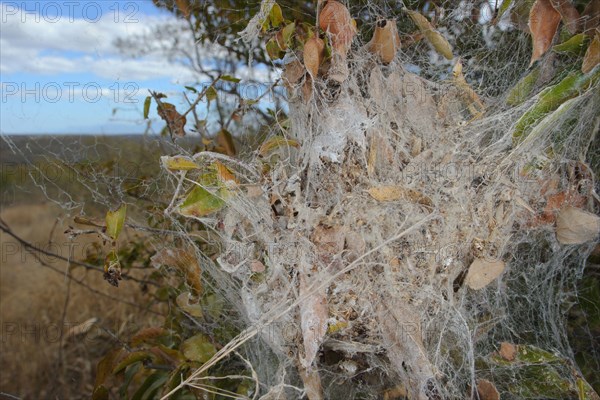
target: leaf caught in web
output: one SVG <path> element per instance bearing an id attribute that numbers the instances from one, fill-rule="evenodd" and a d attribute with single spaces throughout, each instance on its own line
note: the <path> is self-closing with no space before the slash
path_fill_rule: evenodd
<path id="1" fill-rule="evenodd" d="M 263 143 L 258 151 L 261 156 L 265 156 L 272 151 L 281 147 L 294 147 L 298 148 L 299 144 L 296 140 L 290 139 L 285 138 L 281 136 L 274 136 L 267 140 Z"/>
<path id="2" fill-rule="evenodd" d="M 188 194 L 185 199 L 179 207 L 179 212 L 181 215 L 193 217 L 203 217 L 209 214 L 217 211 L 224 207 L 226 204 L 222 196 L 228 194 L 225 188 L 218 190 L 219 196 L 213 194 L 199 185 L 195 185 L 193 189 Z"/>
<path id="3" fill-rule="evenodd" d="M 560 13 L 553 8 L 549 0 L 536 0 L 530 11 L 528 24 L 531 32 L 533 47 L 531 60 L 529 66 L 539 59 L 549 48 L 556 33 L 561 19 Z"/>
<path id="4" fill-rule="evenodd" d="M 500 260 L 489 261 L 484 259 L 475 259 L 469 268 L 465 281 L 466 285 L 475 290 L 480 290 L 492 282 L 501 275 L 505 268 L 505 263 Z"/>
<path id="5" fill-rule="evenodd" d="M 449 60 L 453 60 L 453 51 L 452 47 L 443 35 L 436 30 L 434 28 L 428 19 L 416 11 L 405 9 L 414 23 L 438 53 Z"/>
<path id="6" fill-rule="evenodd" d="M 203 363 L 207 362 L 216 353 L 216 349 L 207 336 L 201 334 L 197 334 L 184 341 L 181 346 L 181 350 L 187 359 Z"/>
<path id="7" fill-rule="evenodd" d="M 167 156 L 163 156 L 161 159 L 163 166 L 167 169 L 172 171 L 185 170 L 183 171 L 198 169 L 200 168 L 199 165 L 194 162 L 190 157 L 180 156 L 175 156 L 171 157 Z"/>
<path id="8" fill-rule="evenodd" d="M 126 215 L 126 209 L 127 207 L 124 203 L 118 210 L 114 211 L 108 211 L 105 218 L 106 224 L 106 232 L 113 240 L 117 240 L 119 235 L 123 228 Z"/>
<path id="9" fill-rule="evenodd" d="M 173 104 L 163 102 L 157 106 L 157 112 L 160 117 L 166 122 L 169 129 L 172 134 L 178 137 L 185 137 L 185 132 L 184 128 L 186 123 L 186 117 L 178 112 Z"/>
<path id="10" fill-rule="evenodd" d="M 592 69 L 600 63 L 600 30 L 596 28 L 596 33 L 594 38 L 588 47 L 583 60 L 582 67 L 582 72 L 585 73 L 592 71 Z"/>
<path id="11" fill-rule="evenodd" d="M 235 156 L 237 152 L 234 142 L 233 137 L 229 131 L 225 129 L 221 129 L 217 135 L 216 140 L 218 146 L 217 150 L 223 154 L 231 156 Z"/>

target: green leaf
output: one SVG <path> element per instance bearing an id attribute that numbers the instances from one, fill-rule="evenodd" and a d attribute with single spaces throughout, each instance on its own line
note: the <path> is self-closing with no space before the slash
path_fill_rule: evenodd
<path id="1" fill-rule="evenodd" d="M 585 75 L 578 71 L 572 72 L 557 84 L 548 88 L 541 93 L 537 102 L 522 115 L 515 125 L 513 133 L 513 141 L 516 145 L 528 136 L 535 124 L 549 113 L 555 110 L 566 101 L 579 95 L 580 93 L 596 83 L 600 77 L 600 70 L 596 70 L 596 72 Z"/>
<path id="2" fill-rule="evenodd" d="M 198 334 L 183 342 L 181 346 L 181 350 L 187 359 L 203 363 L 207 362 L 216 352 L 216 349 L 210 341 L 208 337 L 202 334 Z"/>
<path id="3" fill-rule="evenodd" d="M 234 76 L 228 75 L 224 75 L 220 77 L 220 79 L 226 81 L 230 82 L 237 83 L 241 81 L 241 79 L 233 77 Z"/>
<path id="4" fill-rule="evenodd" d="M 167 156 L 162 156 L 161 160 L 164 167 L 172 171 L 182 170 L 186 171 L 189 170 L 200 169 L 199 165 L 194 162 L 194 160 L 189 157 L 179 156 L 175 156 L 171 157 Z"/>
<path id="5" fill-rule="evenodd" d="M 185 86 L 183 87 L 190 91 L 194 93 L 197 93 L 197 89 L 191 86 Z"/>
<path id="6" fill-rule="evenodd" d="M 552 48 L 555 52 L 562 53 L 577 55 L 583 51 L 586 39 L 586 35 L 584 33 L 580 33 L 571 37 L 567 40 L 557 45 Z"/>
<path id="7" fill-rule="evenodd" d="M 532 91 L 539 76 L 540 70 L 538 66 L 523 78 L 513 87 L 509 93 L 506 101 L 508 105 L 515 106 L 521 103 L 527 99 Z"/>
<path id="8" fill-rule="evenodd" d="M 282 58 L 283 54 L 282 50 L 277 42 L 275 37 L 273 37 L 267 42 L 266 47 L 267 54 L 268 54 L 270 58 L 274 60 Z"/>
<path id="9" fill-rule="evenodd" d="M 95 388 L 92 395 L 92 400 L 109 400 L 109 392 L 108 390 L 105 386 L 101 385 L 96 387 Z"/>
<path id="10" fill-rule="evenodd" d="M 228 193 L 226 189 L 224 188 L 219 189 L 218 196 L 211 193 L 202 187 L 197 185 L 192 189 L 188 194 L 183 202 L 179 207 L 179 212 L 181 215 L 195 217 L 202 217 L 219 210 L 224 207 L 226 203 L 222 197 L 226 197 Z"/>
<path id="11" fill-rule="evenodd" d="M 157 398 L 156 395 L 159 389 L 165 384 L 168 379 L 168 375 L 163 372 L 160 372 L 149 375 L 146 379 L 142 385 L 138 389 L 131 398 L 131 400 L 149 400 Z"/>
<path id="12" fill-rule="evenodd" d="M 284 44 L 285 44 L 287 48 L 292 47 L 293 43 L 292 42 L 292 37 L 296 27 L 295 22 L 294 22 L 287 24 L 282 30 L 282 35 Z"/>
<path id="13" fill-rule="evenodd" d="M 113 370 L 113 374 L 117 374 L 129 366 L 136 363 L 151 359 L 154 357 L 152 354 L 146 351 L 138 351 L 128 354 Z"/>
<path id="14" fill-rule="evenodd" d="M 114 211 L 108 211 L 106 215 L 106 232 L 113 240 L 117 240 L 119 235 L 123 228 L 126 215 L 126 206 L 124 203 L 118 210 Z"/>
<path id="15" fill-rule="evenodd" d="M 212 86 L 210 86 L 206 91 L 205 96 L 206 94 L 206 97 L 209 102 L 214 100 L 216 99 L 218 95 L 216 89 Z"/>
<path id="16" fill-rule="evenodd" d="M 503 14 L 505 13 L 512 3 L 513 0 L 503 0 L 503 1 L 498 11 L 497 15 L 495 19 L 497 21 L 499 21 Z"/>
<path id="17" fill-rule="evenodd" d="M 144 119 L 148 119 L 149 112 L 152 98 L 151 96 L 148 96 L 145 98 L 143 112 L 143 117 Z"/>
<path id="18" fill-rule="evenodd" d="M 276 28 L 280 26 L 284 21 L 281 8 L 276 2 L 271 9 L 270 11 L 269 18 L 270 23 L 273 28 Z"/>

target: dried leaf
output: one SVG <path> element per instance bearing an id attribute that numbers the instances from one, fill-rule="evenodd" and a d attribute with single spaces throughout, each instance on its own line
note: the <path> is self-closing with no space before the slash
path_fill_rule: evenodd
<path id="1" fill-rule="evenodd" d="M 95 324 L 99 319 L 95 317 L 92 317 L 84 322 L 75 326 L 69 328 L 65 335 L 65 339 L 73 338 L 85 334 L 90 331 Z"/>
<path id="2" fill-rule="evenodd" d="M 379 201 L 394 201 L 402 199 L 428 206 L 432 206 L 433 204 L 430 198 L 418 191 L 397 186 L 380 186 L 378 187 L 373 187 L 367 191 L 373 198 Z"/>
<path id="3" fill-rule="evenodd" d="M 311 371 L 316 357 L 327 331 L 327 327 L 328 309 L 325 289 L 321 289 L 313 293 L 310 292 L 310 285 L 309 278 L 306 271 L 302 271 L 299 276 L 299 296 L 306 299 L 300 303 L 300 315 L 302 336 L 303 338 L 304 352 L 300 357 L 301 366 L 307 371 Z"/>
<path id="4" fill-rule="evenodd" d="M 164 248 L 151 257 L 151 262 L 154 267 L 158 268 L 163 265 L 168 267 L 177 269 L 184 275 L 186 282 L 191 289 L 194 296 L 198 296 L 202 293 L 201 272 L 201 268 L 197 258 L 193 252 L 180 248 L 171 249 L 167 248 Z"/>
<path id="5" fill-rule="evenodd" d="M 406 9 L 405 10 L 409 15 L 412 20 L 429 42 L 439 54 L 452 61 L 453 57 L 452 51 L 453 53 L 452 47 L 442 34 L 435 30 L 429 20 L 418 12 Z"/>
<path id="6" fill-rule="evenodd" d="M 485 287 L 501 275 L 505 268 L 505 263 L 500 260 L 490 261 L 478 258 L 473 261 L 473 262 L 469 268 L 467 275 L 464 282 L 471 288 L 475 290 L 479 290 Z"/>
<path id="7" fill-rule="evenodd" d="M 493 383 L 485 379 L 479 379 L 477 382 L 477 390 L 480 400 L 499 400 L 500 396 L 498 391 Z"/>
<path id="8" fill-rule="evenodd" d="M 303 76 L 306 70 L 303 64 L 299 60 L 295 60 L 285 65 L 282 75 L 282 79 L 287 88 L 290 89 L 298 83 Z"/>
<path id="9" fill-rule="evenodd" d="M 347 8 L 341 2 L 334 0 L 329 0 L 321 11 L 319 17 L 319 26 L 323 31 L 328 32 L 332 35 L 332 46 L 335 52 L 341 55 L 345 58 L 354 37 L 357 31 L 350 14 Z"/>
<path id="10" fill-rule="evenodd" d="M 223 164 L 217 161 L 213 163 L 213 167 L 214 167 L 217 173 L 217 176 L 221 182 L 232 182 L 238 184 L 239 184 L 239 182 L 235 176 L 231 171 L 229 168 L 228 168 Z"/>
<path id="11" fill-rule="evenodd" d="M 109 210 L 106 214 L 105 220 L 106 224 L 106 232 L 113 240 L 117 240 L 123 228 L 126 215 L 126 211 L 127 207 L 125 203 L 121 207 L 115 211 Z"/>
<path id="12" fill-rule="evenodd" d="M 186 117 L 178 112 L 173 104 L 163 102 L 157 106 L 157 112 L 160 117 L 166 122 L 169 129 L 172 134 L 178 137 L 182 137 L 185 136 L 185 132 L 184 128 L 186 123 Z"/>
<path id="13" fill-rule="evenodd" d="M 178 8 L 186 19 L 190 19 L 191 12 L 189 0 L 176 0 L 176 3 Z"/>
<path id="14" fill-rule="evenodd" d="M 593 31 L 600 26 L 600 0 L 590 0 L 583 11 L 581 15 L 583 22 L 583 32 L 587 34 L 593 35 Z"/>
<path id="15" fill-rule="evenodd" d="M 305 102 L 307 102 L 312 98 L 313 90 L 312 80 L 309 75 L 307 78 L 304 83 L 301 89 L 302 94 L 302 98 L 303 98 Z"/>
<path id="16" fill-rule="evenodd" d="M 317 77 L 319 68 L 324 58 L 324 52 L 325 44 L 323 40 L 316 36 L 314 36 L 306 42 L 304 46 L 304 52 L 303 56 L 304 64 L 307 70 L 314 80 Z"/>
<path id="17" fill-rule="evenodd" d="M 264 264 L 260 261 L 259 260 L 255 260 L 250 262 L 250 267 L 251 271 L 256 273 L 260 273 L 264 272 L 266 268 Z"/>
<path id="18" fill-rule="evenodd" d="M 397 29 L 396 20 L 381 20 L 377 22 L 372 39 L 367 45 L 367 50 L 375 55 L 385 64 L 391 63 L 400 47 L 400 38 Z"/>
<path id="19" fill-rule="evenodd" d="M 500 348 L 499 353 L 502 358 L 508 361 L 512 361 L 515 359 L 517 352 L 517 347 L 513 344 L 506 342 L 502 342 L 500 346 Z"/>
<path id="20" fill-rule="evenodd" d="M 557 217 L 556 224 L 557 222 L 556 232 L 557 240 L 562 244 L 580 244 L 597 239 L 600 232 L 600 217 L 589 212 L 574 207 L 568 206 L 561 210 Z"/>
<path id="21" fill-rule="evenodd" d="M 237 152 L 233 138 L 233 137 L 229 131 L 225 129 L 221 129 L 217 135 L 216 140 L 218 146 L 217 150 L 222 153 L 231 156 L 235 156 Z"/>
<path id="22" fill-rule="evenodd" d="M 553 8 L 549 0 L 536 0 L 530 11 L 528 24 L 532 37 L 533 48 L 530 66 L 536 61 L 548 50 L 557 31 L 561 18 L 560 13 Z"/>
<path id="23" fill-rule="evenodd" d="M 298 148 L 299 144 L 296 140 L 290 139 L 285 138 L 281 136 L 274 136 L 263 142 L 259 150 L 259 154 L 263 157 L 271 152 L 276 149 L 283 147 L 294 147 Z"/>
<path id="24" fill-rule="evenodd" d="M 591 71 L 594 67 L 600 63 L 600 30 L 596 28 L 596 34 L 594 38 L 588 47 L 583 60 L 582 67 L 582 72 L 587 73 Z"/>
<path id="25" fill-rule="evenodd" d="M 485 111 L 485 107 L 483 103 L 477 94 L 466 81 L 464 77 L 463 72 L 462 62 L 459 59 L 455 64 L 453 71 L 453 81 L 456 86 L 459 90 L 461 95 L 467 103 L 469 109 L 473 116 L 480 115 Z"/>
<path id="26" fill-rule="evenodd" d="M 558 11 L 561 16 L 563 23 L 567 29 L 571 34 L 576 34 L 579 30 L 580 15 L 573 5 L 570 0 L 550 0 L 553 7 Z"/>

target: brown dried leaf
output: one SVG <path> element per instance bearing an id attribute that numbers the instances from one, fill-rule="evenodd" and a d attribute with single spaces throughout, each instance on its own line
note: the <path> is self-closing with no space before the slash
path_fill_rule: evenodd
<path id="1" fill-rule="evenodd" d="M 164 248 L 151 257 L 151 263 L 156 269 L 163 265 L 180 270 L 184 275 L 187 283 L 192 289 L 192 293 L 196 296 L 200 295 L 202 291 L 201 276 L 201 268 L 195 255 L 193 252 L 178 248 L 172 249 Z"/>
<path id="2" fill-rule="evenodd" d="M 345 58 L 355 35 L 357 31 L 355 25 L 347 8 L 341 2 L 334 0 L 329 0 L 321 11 L 319 17 L 319 26 L 323 31 L 328 32 L 332 35 L 332 46 L 335 52 L 341 55 Z"/>
<path id="3" fill-rule="evenodd" d="M 485 107 L 483 103 L 477 94 L 466 81 L 463 74 L 463 68 L 462 63 L 459 59 L 455 65 L 453 69 L 453 77 L 454 83 L 460 91 L 461 95 L 470 107 L 469 110 L 475 115 L 481 115 L 485 111 Z M 473 107 L 472 112 L 471 107 Z"/>
<path id="4" fill-rule="evenodd" d="M 157 113 L 167 124 L 171 133 L 177 137 L 181 137 L 185 136 L 185 132 L 184 128 L 186 123 L 186 117 L 178 113 L 174 105 L 169 103 L 162 102 L 157 108 Z"/>
<path id="5" fill-rule="evenodd" d="M 311 371 L 316 357 L 327 331 L 328 308 L 325 289 L 321 289 L 311 294 L 309 279 L 305 270 L 299 274 L 299 296 L 306 299 L 300 303 L 300 314 L 301 326 L 304 348 L 304 353 L 300 355 L 299 359 L 302 367 L 308 371 Z"/>
<path id="6" fill-rule="evenodd" d="M 533 50 L 529 67 L 536 61 L 548 50 L 557 31 L 561 18 L 560 13 L 554 9 L 549 0 L 536 0 L 530 11 L 528 25 L 532 36 Z"/>
<path id="7" fill-rule="evenodd" d="M 305 102 L 307 102 L 312 98 L 313 90 L 312 79 L 308 76 L 303 85 L 301 89 L 302 94 L 302 98 L 303 98 Z"/>
<path id="8" fill-rule="evenodd" d="M 500 396 L 498 391 L 493 383 L 485 379 L 479 379 L 477 382 L 477 390 L 480 400 L 499 400 Z"/>
<path id="9" fill-rule="evenodd" d="M 403 199 L 430 207 L 433 205 L 432 201 L 429 197 L 418 191 L 397 186 L 380 186 L 378 187 L 373 187 L 367 191 L 373 198 L 379 201 L 394 201 Z"/>
<path id="10" fill-rule="evenodd" d="M 314 36 L 306 42 L 304 46 L 304 52 L 303 56 L 304 64 L 307 70 L 314 80 L 317 77 L 319 68 L 324 58 L 324 54 L 325 44 L 323 40 L 316 36 Z"/>
<path id="11" fill-rule="evenodd" d="M 379 20 L 377 23 L 372 39 L 367 45 L 367 50 L 379 57 L 380 61 L 386 64 L 390 63 L 394 58 L 400 46 L 400 38 L 397 29 L 396 20 Z"/>
<path id="12" fill-rule="evenodd" d="M 513 361 L 515 358 L 517 353 L 517 349 L 515 345 L 507 342 L 502 342 L 500 346 L 500 348 L 499 353 L 502 358 L 508 361 Z"/>
<path id="13" fill-rule="evenodd" d="M 596 33 L 594 38 L 589 45 L 584 57 L 582 65 L 582 72 L 587 73 L 591 71 L 594 67 L 600 63 L 600 30 L 596 28 Z"/>
<path id="14" fill-rule="evenodd" d="M 556 235 L 559 242 L 563 244 L 581 244 L 590 241 L 595 240 L 600 232 L 600 218 L 596 215 L 578 208 L 568 206 L 562 209 L 558 215 L 557 220 Z"/>
<path id="15" fill-rule="evenodd" d="M 473 262 L 469 268 L 467 275 L 464 282 L 471 288 L 475 290 L 479 290 L 485 287 L 501 275 L 505 268 L 505 263 L 500 260 L 495 260 L 491 261 L 483 259 L 477 258 Z"/>
<path id="16" fill-rule="evenodd" d="M 567 29 L 571 34 L 576 34 L 579 30 L 580 15 L 573 5 L 569 0 L 551 0 L 551 3 L 557 12 L 558 11 L 561 16 L 563 23 Z"/>
<path id="17" fill-rule="evenodd" d="M 600 27 L 600 0 L 591 0 L 586 6 L 581 15 L 583 22 L 583 32 L 587 34 L 593 35 L 593 30 Z"/>
<path id="18" fill-rule="evenodd" d="M 290 89 L 296 84 L 298 83 L 303 76 L 306 70 L 303 64 L 299 60 L 295 60 L 285 65 L 285 67 L 282 76 L 283 81 L 287 88 Z"/>

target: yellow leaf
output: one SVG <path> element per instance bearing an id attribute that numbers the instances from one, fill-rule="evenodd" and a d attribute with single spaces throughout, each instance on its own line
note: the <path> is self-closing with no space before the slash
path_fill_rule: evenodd
<path id="1" fill-rule="evenodd" d="M 533 48 L 530 66 L 536 61 L 548 50 L 557 31 L 561 18 L 560 13 L 553 8 L 549 0 L 536 0 L 530 11 L 528 23 L 532 38 Z"/>
<path id="2" fill-rule="evenodd" d="M 293 139 L 289 139 L 279 136 L 273 136 L 262 144 L 259 150 L 259 154 L 263 157 L 272 151 L 278 148 L 283 146 L 288 147 L 294 147 L 299 148 L 299 143 Z"/>
<path id="3" fill-rule="evenodd" d="M 224 182 L 231 181 L 229 182 L 239 183 L 239 182 L 234 175 L 226 166 L 221 163 L 217 161 L 213 164 L 217 172 L 217 174 L 220 180 Z"/>
<path id="4" fill-rule="evenodd" d="M 117 240 L 118 237 L 123 227 L 125 219 L 126 213 L 126 206 L 124 203 L 118 210 L 114 211 L 108 211 L 105 218 L 106 224 L 106 232 L 113 240 Z"/>
<path id="5" fill-rule="evenodd" d="M 453 59 L 452 47 L 446 39 L 438 31 L 434 29 L 429 20 L 419 13 L 411 10 L 405 9 L 405 10 L 415 24 L 438 53 L 449 60 Z"/>
<path id="6" fill-rule="evenodd" d="M 172 157 L 164 156 L 160 158 L 164 167 L 172 171 L 181 170 L 188 170 L 199 169 L 199 166 L 191 158 L 182 156 L 176 156 Z"/>

